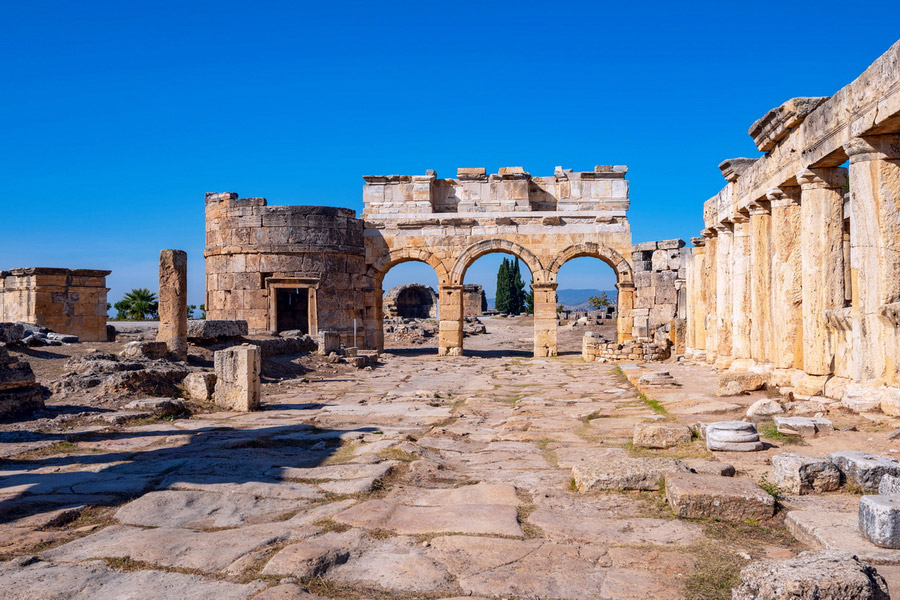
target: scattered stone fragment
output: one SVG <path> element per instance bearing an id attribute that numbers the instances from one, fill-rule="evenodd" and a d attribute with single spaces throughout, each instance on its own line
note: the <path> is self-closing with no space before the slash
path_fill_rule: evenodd
<path id="1" fill-rule="evenodd" d="M 671 422 L 648 422 L 635 424 L 633 442 L 634 447 L 653 448 L 670 448 L 682 443 L 689 443 L 692 438 L 691 431 L 688 426 Z"/>
<path id="2" fill-rule="evenodd" d="M 719 386 L 714 395 L 721 397 L 725 397 L 743 395 L 747 393 L 741 385 L 741 384 L 735 381 L 729 381 Z"/>
<path id="3" fill-rule="evenodd" d="M 187 321 L 187 338 L 193 342 L 209 342 L 226 338 L 240 337 L 248 334 L 248 326 L 246 320 L 206 319 L 192 319 Z"/>
<path id="4" fill-rule="evenodd" d="M 655 386 L 673 386 L 678 384 L 674 377 L 670 373 L 669 371 L 652 371 L 642 375 L 638 380 L 638 385 Z"/>
<path id="5" fill-rule="evenodd" d="M 582 492 L 597 490 L 659 490 L 663 480 L 673 473 L 689 473 L 688 467 L 679 460 L 671 458 L 633 458 L 610 455 L 601 459 L 582 462 L 572 466 L 572 473 L 576 489 Z"/>
<path id="6" fill-rule="evenodd" d="M 771 416 L 783 413 L 784 411 L 782 407 L 776 400 L 769 398 L 764 398 L 755 402 L 746 410 L 746 418 L 753 420 Z"/>
<path id="7" fill-rule="evenodd" d="M 736 473 L 734 466 L 724 462 L 714 460 L 692 459 L 684 461 L 692 472 L 699 474 L 733 477 Z"/>
<path id="8" fill-rule="evenodd" d="M 15 344 L 22 340 L 25 336 L 25 329 L 23 325 L 19 323 L 9 322 L 0 322 L 0 343 Z"/>
<path id="9" fill-rule="evenodd" d="M 840 486 L 841 473 L 838 468 L 828 459 L 792 453 L 784 453 L 772 457 L 773 475 L 772 483 L 792 493 L 799 495 L 837 490 Z"/>
<path id="10" fill-rule="evenodd" d="M 732 591 L 732 600 L 889 600 L 888 588 L 884 578 L 879 575 L 874 567 L 847 553 L 832 550 L 803 551 L 795 558 L 782 561 L 767 560 L 751 563 L 741 571 L 741 585 Z"/>
<path id="11" fill-rule="evenodd" d="M 177 415 L 181 413 L 185 410 L 184 403 L 180 399 L 174 398 L 146 398 L 132 401 L 124 406 L 125 410 L 142 411 L 148 411 L 157 416 L 164 417 Z"/>
<path id="12" fill-rule="evenodd" d="M 892 458 L 858 451 L 840 451 L 830 454 L 829 459 L 838 467 L 842 475 L 842 482 L 856 486 L 868 493 L 873 493 L 877 491 L 882 477 L 886 474 L 900 477 L 900 462 Z"/>
<path id="13" fill-rule="evenodd" d="M 666 497 L 676 515 L 689 518 L 710 518 L 726 521 L 742 521 L 748 519 L 765 519 L 774 515 L 775 499 L 748 479 L 721 477 L 717 476 L 677 473 L 666 476 Z"/>
<path id="14" fill-rule="evenodd" d="M 890 474 L 885 474 L 881 479 L 878 488 L 878 494 L 883 495 L 895 495 L 900 496 L 900 477 Z"/>
<path id="15" fill-rule="evenodd" d="M 719 386 L 723 387 L 734 382 L 739 385 L 742 392 L 748 392 L 762 389 L 766 385 L 766 380 L 764 376 L 759 374 L 743 371 L 727 371 L 719 374 Z"/>
<path id="16" fill-rule="evenodd" d="M 705 431 L 706 443 L 708 449 L 712 451 L 756 451 L 764 449 L 760 440 L 755 424 L 739 421 L 725 421 L 708 424 Z"/>
<path id="17" fill-rule="evenodd" d="M 883 548 L 900 549 L 900 497 L 894 496 L 872 495 L 863 495 L 860 500 L 858 517 L 860 534 L 877 546 Z"/>
<path id="18" fill-rule="evenodd" d="M 215 373 L 211 372 L 195 372 L 187 375 L 183 382 L 183 387 L 188 398 L 197 402 L 207 402 L 212 400 L 214 394 L 216 379 Z"/>
<path id="19" fill-rule="evenodd" d="M 834 432 L 834 427 L 830 420 L 820 417 L 792 417 L 774 416 L 774 422 L 778 431 L 785 435 L 798 435 L 801 437 L 814 437 Z"/>

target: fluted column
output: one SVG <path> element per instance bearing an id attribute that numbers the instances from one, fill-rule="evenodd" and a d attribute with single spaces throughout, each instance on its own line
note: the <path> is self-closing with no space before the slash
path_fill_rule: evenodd
<path id="1" fill-rule="evenodd" d="M 769 189 L 767 196 L 771 203 L 772 219 L 772 323 L 773 327 L 772 348 L 772 362 L 775 370 L 803 369 L 802 285 L 801 271 L 802 267 L 800 231 L 801 223 L 800 188 L 795 185 Z M 785 379 L 776 383 L 789 386 L 789 374 L 783 373 Z"/>
<path id="2" fill-rule="evenodd" d="M 751 346 L 751 318 L 750 311 L 751 297 L 750 274 L 750 220 L 748 215 L 738 214 L 733 217 L 732 259 L 731 264 L 732 321 L 732 369 L 746 370 L 750 366 Z"/>
<path id="3" fill-rule="evenodd" d="M 708 364 L 716 361 L 718 347 L 717 324 L 718 319 L 716 314 L 717 306 L 716 297 L 717 287 L 718 255 L 718 232 L 714 229 L 704 229 L 703 236 L 707 239 L 706 246 L 706 254 L 704 262 L 703 284 L 704 288 L 703 293 L 704 305 L 706 312 L 704 317 L 705 337 L 705 346 L 706 352 L 705 359 Z"/>
<path id="4" fill-rule="evenodd" d="M 533 283 L 534 299 L 534 357 L 548 357 L 557 355 L 557 299 L 556 295 L 557 283 Z"/>
<path id="5" fill-rule="evenodd" d="M 773 327 L 771 285 L 772 242 L 771 231 L 771 215 L 769 202 L 760 200 L 749 205 L 750 220 L 750 357 L 758 365 L 772 363 L 772 331 Z"/>
<path id="6" fill-rule="evenodd" d="M 463 352 L 463 330 L 464 320 L 463 301 L 464 285 L 439 285 L 439 346 L 438 353 L 442 356 L 460 356 Z"/>
<path id="7" fill-rule="evenodd" d="M 841 309 L 844 305 L 843 204 L 843 189 L 847 179 L 845 169 L 833 167 L 807 169 L 796 175 L 801 187 L 801 244 L 803 315 L 804 369 L 807 375 L 794 393 L 802 396 L 822 394 L 828 376 L 832 373 L 834 354 L 829 342 L 825 312 Z"/>
<path id="8" fill-rule="evenodd" d="M 855 380 L 863 383 L 882 382 L 890 386 L 900 386 L 900 339 L 898 335 L 900 325 L 895 320 L 900 308 L 900 135 L 858 137 L 843 145 L 850 158 L 850 187 L 852 212 L 850 238 L 851 279 L 854 284 L 854 291 L 853 374 Z"/>
<path id="9" fill-rule="evenodd" d="M 732 329 L 733 325 L 732 312 L 732 283 L 731 279 L 732 265 L 732 256 L 731 252 L 733 237 L 732 223 L 723 223 L 715 226 L 718 236 L 716 264 L 716 319 L 717 355 L 715 364 L 717 368 L 726 368 L 730 366 L 732 359 Z"/>

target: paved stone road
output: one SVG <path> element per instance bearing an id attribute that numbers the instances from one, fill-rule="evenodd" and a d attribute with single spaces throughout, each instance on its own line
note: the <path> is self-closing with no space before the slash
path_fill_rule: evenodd
<path id="1" fill-rule="evenodd" d="M 518 598 L 681 599 L 682 580 L 695 568 L 695 548 L 708 541 L 702 524 L 672 518 L 657 507 L 655 494 L 579 494 L 571 490 L 571 465 L 594 456 L 599 448 L 626 444 L 637 421 L 652 414 L 613 366 L 583 363 L 576 356 L 551 359 L 387 356 L 383 367 L 326 382 L 267 385 L 262 413 L 220 413 L 140 426 L 58 448 L 63 453 L 2 465 L 0 551 L 13 558 L 0 565 L 5 598 L 216 598 L 308 598 L 303 589 L 331 598 L 449 598 L 459 596 Z M 112 509 L 70 510 L 99 503 Z"/>

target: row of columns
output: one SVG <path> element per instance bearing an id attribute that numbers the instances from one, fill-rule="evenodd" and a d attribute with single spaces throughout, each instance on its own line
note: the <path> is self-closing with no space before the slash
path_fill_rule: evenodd
<path id="1" fill-rule="evenodd" d="M 794 385 L 797 395 L 822 394 L 829 377 L 834 375 L 836 362 L 848 360 L 854 382 L 899 386 L 900 347 L 896 315 L 900 310 L 900 135 L 855 138 L 843 146 L 850 160 L 851 208 L 849 254 L 845 246 L 844 190 L 847 183 L 847 170 L 839 167 L 810 167 L 797 174 L 796 185 L 777 186 L 742 210 L 704 231 L 704 238 L 695 239 L 688 281 L 688 347 L 718 367 L 739 370 L 762 367 L 772 373 L 773 384 Z M 849 312 L 851 316 L 851 357 L 836 356 L 835 352 L 844 352 L 828 323 Z"/>

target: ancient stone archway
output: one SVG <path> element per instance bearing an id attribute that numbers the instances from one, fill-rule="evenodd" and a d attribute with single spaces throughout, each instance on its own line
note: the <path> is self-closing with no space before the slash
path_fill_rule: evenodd
<path id="1" fill-rule="evenodd" d="M 627 258 L 632 252 L 630 228 L 626 213 L 629 205 L 625 166 L 599 166 L 587 173 L 557 167 L 550 177 L 533 177 L 520 167 L 509 167 L 488 175 L 484 169 L 459 169 L 456 179 L 438 179 L 433 170 L 422 176 L 373 176 L 364 178 L 364 235 L 370 292 L 367 302 L 367 343 L 382 350 L 381 319 L 381 284 L 385 271 L 398 262 L 418 259 L 431 265 L 439 275 L 440 355 L 463 354 L 463 281 L 467 267 L 479 257 L 492 252 L 507 252 L 521 258 L 532 272 L 535 292 L 535 330 L 534 351 L 536 356 L 556 355 L 556 272 L 565 261 L 578 256 L 597 256 L 616 269 L 620 289 L 619 319 L 626 322 L 632 309 L 624 301 L 633 297 L 633 271 Z M 627 338 L 626 327 L 619 327 L 620 340 Z"/>

